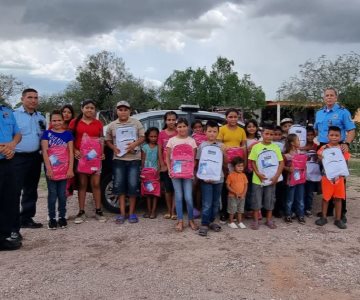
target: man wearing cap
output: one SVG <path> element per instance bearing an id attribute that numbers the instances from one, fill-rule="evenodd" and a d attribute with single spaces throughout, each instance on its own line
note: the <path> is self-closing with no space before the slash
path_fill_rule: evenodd
<path id="1" fill-rule="evenodd" d="M 140 121 L 130 117 L 131 108 L 129 103 L 126 101 L 119 101 L 116 106 L 118 119 L 110 123 L 108 126 L 105 137 L 106 145 L 113 150 L 113 193 L 119 197 L 120 214 L 117 218 L 117 223 L 123 224 L 125 220 L 125 199 L 126 195 L 129 196 L 130 203 L 129 212 L 129 223 L 135 223 L 139 221 L 135 213 L 136 198 L 139 194 L 140 182 L 140 177 L 141 155 L 140 146 L 144 141 L 144 129 Z"/>
<path id="2" fill-rule="evenodd" d="M 325 106 L 319 110 L 316 114 L 314 128 L 316 132 L 318 141 L 321 147 L 329 142 L 328 137 L 328 132 L 329 126 L 336 126 L 340 128 L 341 132 L 341 136 L 342 148 L 347 151 L 349 150 L 349 144 L 354 140 L 355 136 L 355 124 L 352 120 L 350 112 L 345 108 L 341 106 L 337 103 L 337 91 L 333 88 L 328 88 L 324 90 L 324 98 Z M 346 224 L 346 201 L 342 201 L 342 212 L 343 220 Z M 333 215 L 333 207 L 332 202 L 329 202 L 328 215 Z"/>
<path id="3" fill-rule="evenodd" d="M 14 167 L 14 158 L 15 148 L 21 139 L 21 135 L 12 111 L 8 108 L 6 106 L 0 105 L 0 250 L 15 250 L 21 247 L 21 241 L 11 238 L 11 233 L 17 214 L 18 209 L 16 205 L 17 203 L 14 191 L 16 187 L 16 173 Z"/>
<path id="4" fill-rule="evenodd" d="M 20 228 L 42 228 L 42 223 L 36 223 L 33 219 L 36 213 L 36 204 L 38 196 L 37 190 L 41 171 L 42 157 L 40 153 L 40 140 L 43 132 L 46 128 L 46 121 L 43 115 L 36 111 L 38 104 L 38 92 L 34 89 L 30 88 L 23 90 L 21 100 L 22 106 L 15 110 L 14 115 L 22 136 L 21 142 L 16 146 L 15 153 L 14 162 L 17 179 L 17 187 L 15 191 L 18 205 L 21 208 L 14 226 L 12 236 L 21 240 Z M 21 197 L 21 205 L 20 204 Z"/>

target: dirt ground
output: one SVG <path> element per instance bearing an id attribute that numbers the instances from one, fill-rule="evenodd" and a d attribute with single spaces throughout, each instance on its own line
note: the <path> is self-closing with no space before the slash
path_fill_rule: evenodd
<path id="1" fill-rule="evenodd" d="M 225 228 L 219 233 L 210 232 L 207 238 L 200 237 L 188 228 L 182 234 L 174 231 L 175 221 L 164 220 L 161 213 L 156 220 L 143 219 L 137 224 L 116 225 L 113 221 L 114 215 L 107 214 L 108 222 L 99 224 L 93 217 L 93 206 L 90 196 L 87 205 L 88 220 L 79 226 L 72 223 L 77 210 L 76 198 L 72 199 L 68 204 L 69 228 L 62 230 L 50 231 L 45 228 L 35 230 L 27 229 L 22 231 L 24 238 L 22 250 L 0 253 L 0 299 L 189 299 L 360 299 L 360 186 L 359 177 L 351 177 L 348 186 L 348 230 L 337 229 L 332 222 L 321 228 L 314 224 L 315 217 L 307 218 L 306 226 L 295 223 L 288 225 L 279 219 L 275 219 L 279 229 L 271 230 L 262 225 L 258 231 Z M 36 220 L 46 223 L 46 192 L 41 189 Z M 320 199 L 316 199 L 314 213 L 320 208 Z"/>

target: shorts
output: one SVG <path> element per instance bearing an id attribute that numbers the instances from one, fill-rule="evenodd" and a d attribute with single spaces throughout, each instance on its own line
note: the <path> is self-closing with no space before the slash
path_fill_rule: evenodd
<path id="1" fill-rule="evenodd" d="M 274 185 L 263 186 L 256 184 L 252 183 L 252 193 L 251 197 L 252 201 L 251 205 L 253 210 L 259 210 L 263 207 L 264 209 L 268 211 L 272 211 L 274 209 L 275 199 L 275 194 L 276 186 Z"/>
<path id="2" fill-rule="evenodd" d="M 160 172 L 160 176 L 161 182 L 163 182 L 166 194 L 167 193 L 173 193 L 174 191 L 174 189 L 172 181 L 170 177 L 169 176 L 168 171 L 164 171 L 166 172 Z"/>
<path id="3" fill-rule="evenodd" d="M 244 213 L 245 199 L 239 199 L 235 197 L 229 196 L 228 199 L 227 212 L 230 214 L 240 213 Z"/>
<path id="4" fill-rule="evenodd" d="M 119 196 L 117 195 L 140 196 L 140 170 L 141 160 L 133 160 L 129 161 L 114 159 L 113 162 L 113 194 Z"/>
<path id="5" fill-rule="evenodd" d="M 346 195 L 345 182 L 344 177 L 341 177 L 333 183 L 325 176 L 323 176 L 321 182 L 323 197 L 324 200 L 327 201 L 331 200 L 333 198 L 341 199 L 345 199 Z"/>

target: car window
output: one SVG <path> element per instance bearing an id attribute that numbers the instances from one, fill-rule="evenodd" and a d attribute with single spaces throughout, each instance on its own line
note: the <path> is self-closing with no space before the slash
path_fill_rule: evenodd
<path id="1" fill-rule="evenodd" d="M 160 117 L 154 117 L 149 119 L 149 127 L 155 127 L 159 129 L 160 130 L 162 130 L 164 123 L 163 117 L 162 116 Z"/>

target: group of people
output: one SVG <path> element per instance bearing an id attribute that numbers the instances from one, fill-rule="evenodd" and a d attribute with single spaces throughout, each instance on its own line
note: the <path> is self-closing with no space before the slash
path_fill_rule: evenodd
<path id="1" fill-rule="evenodd" d="M 335 206 L 335 226 L 346 229 L 345 179 L 342 175 L 332 178 L 326 177 L 327 168 L 325 156 L 327 149 L 340 149 L 344 159 L 348 159 L 349 144 L 355 137 L 355 126 L 348 111 L 337 103 L 337 94 L 333 88 L 324 90 L 325 107 L 317 111 L 315 126 L 306 128 L 305 141 L 297 132 L 291 133 L 293 121 L 289 118 L 282 120 L 280 126 L 265 125 L 260 128 L 256 120 L 247 121 L 244 129 L 238 126 L 239 112 L 233 108 L 226 111 L 226 124 L 220 127 L 216 122 L 209 120 L 205 125 L 197 119 L 190 127 L 186 119 L 179 118 L 173 110 L 164 114 L 164 129 L 152 127 L 145 130 L 141 122 L 131 117 L 131 107 L 127 101 L 119 101 L 116 106 L 118 118 L 108 125 L 104 136 L 102 123 L 96 119 L 96 104 L 92 99 L 81 102 L 81 112 L 76 118 L 72 106 L 67 105 L 51 113 L 48 129 L 44 118 L 36 109 L 38 105 L 38 92 L 32 88 L 24 90 L 21 98 L 22 106 L 13 112 L 4 106 L 0 107 L 0 224 L 0 250 L 20 249 L 22 237 L 19 228 L 41 228 L 43 224 L 33 221 L 36 211 L 37 189 L 43 161 L 48 185 L 48 229 L 67 228 L 66 201 L 76 176 L 78 187 L 79 211 L 73 223 L 80 224 L 86 220 L 85 205 L 86 193 L 90 184 L 95 204 L 95 217 L 100 222 L 107 221 L 101 209 L 100 175 L 105 143 L 113 152 L 113 193 L 119 199 L 120 213 L 115 219 L 116 223 L 137 223 L 136 200 L 139 195 L 146 197 L 147 209 L 143 217 L 153 219 L 157 217 L 157 204 L 163 186 L 167 210 L 163 218 L 177 220 L 175 230 L 183 231 L 185 227 L 183 212 L 183 199 L 186 204 L 188 224 L 192 230 L 198 230 L 199 235 L 206 236 L 209 230 L 220 231 L 222 226 L 215 220 L 220 211 L 220 221 L 227 222 L 229 227 L 245 229 L 244 214 L 252 217 L 251 229 L 259 229 L 261 218 L 266 218 L 265 225 L 272 229 L 277 228 L 272 216 L 283 216 L 285 222 L 292 223 L 294 214 L 300 224 L 305 224 L 305 216 L 311 216 L 313 194 L 321 184 L 323 195 L 323 207 L 316 224 L 320 226 L 325 225 Z M 306 165 L 309 161 L 325 170 L 315 179 L 306 178 Z M 195 222 L 196 212 L 201 209 L 201 226 Z M 128 213 L 126 209 L 126 196 L 130 203 Z M 314 143 L 315 135 L 319 144 Z"/>

